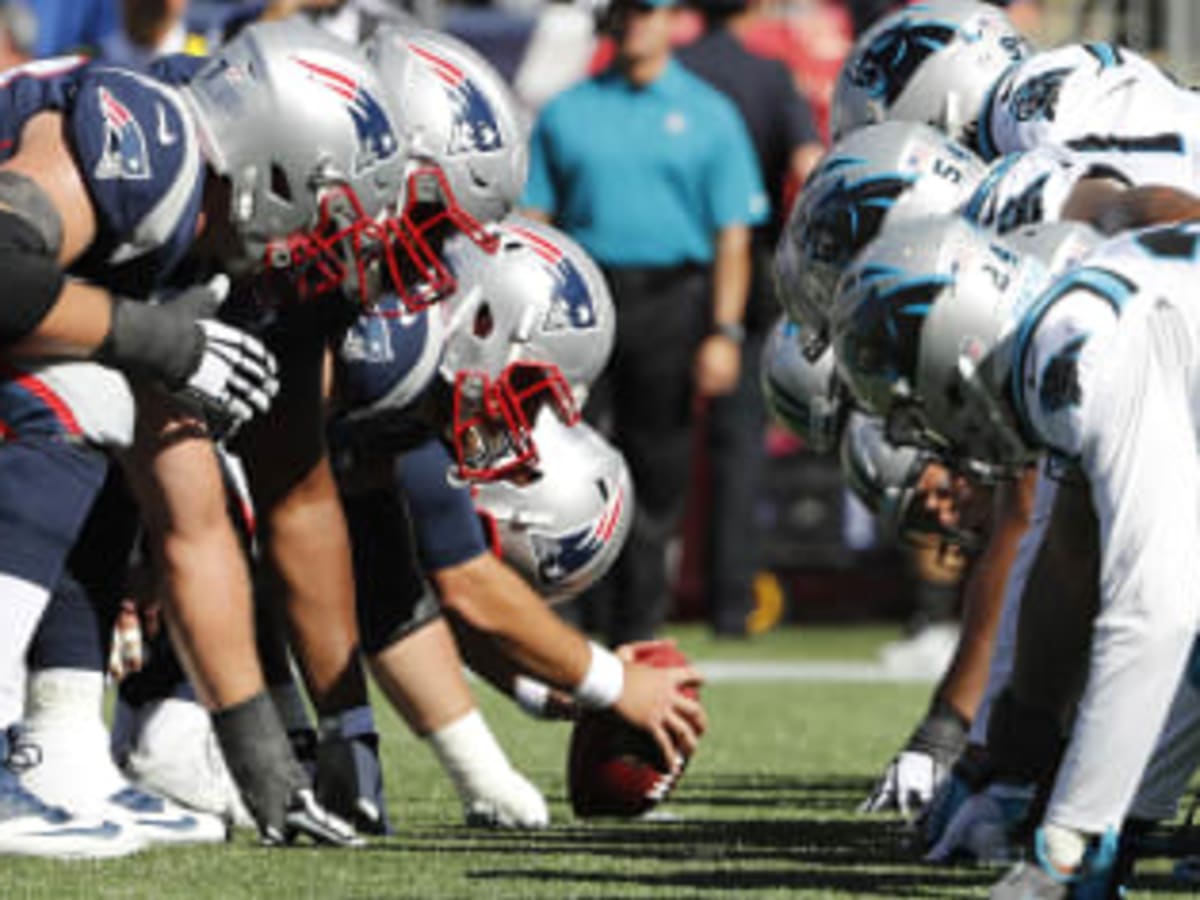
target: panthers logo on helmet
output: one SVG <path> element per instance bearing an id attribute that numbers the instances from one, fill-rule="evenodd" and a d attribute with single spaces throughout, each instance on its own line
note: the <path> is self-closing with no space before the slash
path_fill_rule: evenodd
<path id="1" fill-rule="evenodd" d="M 855 85 L 867 91 L 872 97 L 883 100 L 890 107 L 903 90 L 916 70 L 929 56 L 950 44 L 959 31 L 953 24 L 933 21 L 900 23 L 878 35 L 848 70 L 848 79 Z"/>
<path id="2" fill-rule="evenodd" d="M 1080 352 L 1090 335 L 1086 333 L 1073 338 L 1057 351 L 1043 371 L 1038 390 L 1038 398 L 1043 409 L 1048 413 L 1055 413 L 1069 406 L 1080 406 L 1082 397 L 1078 379 L 1078 361 Z"/>
<path id="3" fill-rule="evenodd" d="M 343 99 L 356 130 L 359 147 L 353 163 L 353 173 L 357 175 L 394 155 L 399 150 L 399 144 L 386 111 L 378 100 L 356 79 L 330 67 L 296 57 L 296 62 L 309 73 L 309 77 Z"/>
<path id="4" fill-rule="evenodd" d="M 454 112 L 454 124 L 446 151 L 450 156 L 467 152 L 492 152 L 503 148 L 503 139 L 494 110 L 482 92 L 461 69 L 448 60 L 425 47 L 411 44 L 412 51 L 429 66 L 435 75 L 444 85 Z"/>
<path id="5" fill-rule="evenodd" d="M 123 104 L 106 88 L 101 87 L 97 93 L 99 108 L 105 130 L 104 147 L 95 169 L 95 177 L 99 180 L 111 179 L 144 180 L 151 177 L 151 168 L 146 139 L 140 124 L 127 107 Z"/>
<path id="6" fill-rule="evenodd" d="M 950 276 L 931 276 L 902 281 L 891 286 L 874 285 L 869 287 L 867 295 L 855 310 L 848 338 L 842 348 L 848 368 L 867 376 L 880 376 L 892 381 L 915 375 L 921 328 L 936 296 L 955 280 Z M 858 277 L 860 283 L 895 278 L 903 273 L 892 267 L 871 265 L 863 268 Z"/>
<path id="7" fill-rule="evenodd" d="M 586 567 L 612 540 L 620 520 L 625 498 L 623 489 L 618 485 L 612 490 L 605 489 L 606 494 L 611 492 L 611 497 L 601 513 L 591 525 L 580 530 L 559 536 L 532 535 L 533 548 L 537 561 L 539 577 L 549 586 L 562 581 Z"/>
<path id="8" fill-rule="evenodd" d="M 818 199 L 803 230 L 804 249 L 809 259 L 832 263 L 848 260 L 854 252 L 877 234 L 884 218 L 901 194 L 913 184 L 917 177 L 894 173 L 877 175 L 851 182 L 842 176 Z M 853 164 L 854 160 L 844 160 L 841 165 Z M 830 166 L 837 166 L 839 161 L 833 160 Z"/>
<path id="9" fill-rule="evenodd" d="M 594 300 L 584 277 L 572 260 L 558 246 L 535 233 L 519 226 L 511 226 L 507 229 L 520 237 L 538 257 L 546 263 L 555 281 L 556 288 L 550 309 L 542 324 L 546 331 L 560 331 L 568 328 L 585 329 L 597 327 L 597 314 Z"/>
<path id="10" fill-rule="evenodd" d="M 1007 102 L 1012 116 L 1019 122 L 1025 122 L 1041 120 L 1054 121 L 1062 87 L 1067 77 L 1073 71 L 1069 66 L 1047 71 L 1031 78 L 1022 84 L 1012 93 Z"/>

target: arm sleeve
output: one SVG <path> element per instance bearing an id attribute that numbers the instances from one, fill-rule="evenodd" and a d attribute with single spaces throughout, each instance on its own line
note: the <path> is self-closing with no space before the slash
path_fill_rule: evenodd
<path id="1" fill-rule="evenodd" d="M 525 189 L 520 204 L 523 208 L 539 210 L 549 214 L 555 213 L 559 207 L 552 170 L 552 133 L 553 127 L 552 108 L 546 107 L 536 121 L 530 137 L 530 150 L 529 171 Z"/>
<path id="2" fill-rule="evenodd" d="M 732 225 L 756 225 L 765 221 L 770 207 L 769 200 L 763 186 L 756 157 L 745 125 L 734 107 L 722 97 L 721 104 L 714 108 L 712 128 L 715 135 L 707 168 L 706 186 L 712 226 L 717 229 Z"/>

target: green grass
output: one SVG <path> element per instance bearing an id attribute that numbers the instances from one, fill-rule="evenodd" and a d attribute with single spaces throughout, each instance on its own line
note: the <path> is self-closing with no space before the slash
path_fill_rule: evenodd
<path id="1" fill-rule="evenodd" d="M 739 898 L 984 897 L 995 870 L 936 869 L 914 865 L 897 819 L 856 817 L 854 811 L 881 765 L 906 735 L 927 700 L 928 688 L 910 685 L 832 685 L 777 683 L 769 685 L 713 684 L 703 691 L 713 728 L 673 799 L 661 809 L 671 817 L 665 821 L 580 823 L 565 807 L 563 769 L 569 726 L 533 722 L 490 693 L 481 698 L 490 721 L 515 763 L 545 790 L 553 805 L 554 826 L 537 835 L 476 831 L 462 827 L 456 798 L 425 747 L 410 737 L 392 714 L 381 712 L 390 807 L 399 835 L 361 851 L 263 850 L 243 833 L 228 847 L 153 852 L 102 864 L 58 864 L 11 859 L 0 862 L 0 898 L 261 898 L 361 900 L 380 898 L 544 898 L 735 897 Z M 791 647 L 788 657 L 828 658 L 823 640 L 840 647 L 869 647 L 886 633 L 865 636 L 814 630 L 785 633 L 762 643 L 719 646 L 723 655 L 768 659 Z M 706 646 L 705 639 L 689 630 L 680 636 L 689 653 Z M 1158 890 L 1133 896 L 1168 897 L 1162 875 L 1149 883 Z"/>

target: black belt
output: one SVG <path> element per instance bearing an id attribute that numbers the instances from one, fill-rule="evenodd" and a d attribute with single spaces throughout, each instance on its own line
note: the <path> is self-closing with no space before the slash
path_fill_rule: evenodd
<path id="1" fill-rule="evenodd" d="M 680 279 L 706 275 L 710 268 L 709 264 L 689 262 L 670 266 L 601 266 L 603 273 L 612 285 L 620 284 L 636 288 L 650 288 L 667 285 Z"/>

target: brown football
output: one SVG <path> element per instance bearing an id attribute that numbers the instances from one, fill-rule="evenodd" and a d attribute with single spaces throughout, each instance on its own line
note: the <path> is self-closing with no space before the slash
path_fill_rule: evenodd
<path id="1" fill-rule="evenodd" d="M 568 789 L 573 811 L 580 817 L 607 816 L 635 816 L 649 811 L 668 796 L 680 779 L 687 764 L 672 773 L 650 734 L 628 724 L 612 711 L 585 714 L 575 725 L 571 738 L 568 761 Z M 647 665 L 665 668 L 689 665 L 687 658 L 673 645 L 664 643 L 641 648 L 635 653 L 635 661 Z M 687 688 L 688 695 L 696 697 L 695 689 Z"/>

